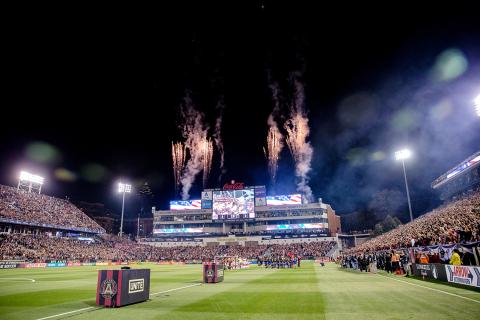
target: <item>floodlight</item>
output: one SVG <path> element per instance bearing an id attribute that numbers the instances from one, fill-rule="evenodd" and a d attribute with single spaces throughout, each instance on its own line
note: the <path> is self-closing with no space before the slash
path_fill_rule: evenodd
<path id="1" fill-rule="evenodd" d="M 131 185 L 129 184 L 125 184 L 120 182 L 119 184 L 118 182 L 118 192 L 123 194 L 122 201 L 121 223 L 120 228 L 120 236 L 123 236 L 123 227 L 124 209 L 125 197 L 125 193 L 131 193 Z"/>
<path id="2" fill-rule="evenodd" d="M 131 191 L 131 185 L 122 183 L 119 183 L 118 186 L 118 192 L 121 193 L 130 193 Z"/>
<path id="3" fill-rule="evenodd" d="M 26 181 L 39 184 L 43 184 L 44 180 L 44 178 L 37 175 L 34 175 L 25 171 L 21 171 L 19 179 L 21 180 L 19 181 Z"/>
<path id="4" fill-rule="evenodd" d="M 397 160 L 401 160 L 403 168 L 404 177 L 406 190 L 410 217 L 410 221 L 413 221 L 413 216 L 409 191 L 407 177 L 406 173 L 405 162 L 404 160 L 410 158 L 412 153 L 409 149 L 403 149 L 396 152 L 395 153 L 395 159 Z"/>
<path id="5" fill-rule="evenodd" d="M 403 160 L 409 158 L 411 155 L 411 151 L 408 149 L 403 149 L 396 152 L 395 153 L 395 159 L 398 160 Z"/>

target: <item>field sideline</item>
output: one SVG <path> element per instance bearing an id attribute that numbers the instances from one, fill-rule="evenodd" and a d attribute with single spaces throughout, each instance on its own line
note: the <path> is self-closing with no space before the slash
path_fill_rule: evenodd
<path id="1" fill-rule="evenodd" d="M 440 284 L 393 276 L 377 275 L 342 270 L 332 263 L 323 268 L 310 262 L 305 262 L 300 269 L 272 270 L 253 266 L 249 269 L 236 271 L 226 271 L 224 283 L 205 285 L 201 284 L 201 265 L 155 265 L 133 266 L 151 268 L 151 299 L 147 302 L 116 309 L 96 308 L 95 296 L 98 267 L 80 267 L 41 269 L 22 269 L 0 270 L 0 319 L 109 319 L 132 319 L 136 320 L 153 319 L 181 320 L 196 319 L 276 319 L 356 319 L 480 319 L 480 292 Z"/>

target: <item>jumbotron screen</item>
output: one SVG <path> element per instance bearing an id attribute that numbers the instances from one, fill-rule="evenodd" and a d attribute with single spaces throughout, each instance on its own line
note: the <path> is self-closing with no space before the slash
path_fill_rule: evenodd
<path id="1" fill-rule="evenodd" d="M 282 230 L 303 229 L 324 229 L 328 228 L 328 224 L 324 223 L 305 223 L 303 224 L 294 224 L 274 225 L 267 225 L 267 229 L 268 231 L 275 230 Z"/>
<path id="2" fill-rule="evenodd" d="M 185 201 L 170 201 L 170 210 L 198 210 L 202 209 L 201 200 L 187 200 Z"/>
<path id="3" fill-rule="evenodd" d="M 160 228 L 158 229 L 154 229 L 153 232 L 155 234 L 163 234 L 182 233 L 201 233 L 203 232 L 203 228 Z"/>
<path id="4" fill-rule="evenodd" d="M 213 205 L 212 220 L 234 220 L 255 219 L 254 202 L 254 189 L 244 189 L 242 190 L 231 190 L 213 191 Z"/>

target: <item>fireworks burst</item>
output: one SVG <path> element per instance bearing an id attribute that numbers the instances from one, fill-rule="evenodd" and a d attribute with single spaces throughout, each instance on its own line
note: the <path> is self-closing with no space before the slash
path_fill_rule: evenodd
<path id="1" fill-rule="evenodd" d="M 270 126 L 267 137 L 267 147 L 264 151 L 265 155 L 268 160 L 269 173 L 271 177 L 273 184 L 276 180 L 276 175 L 278 170 L 278 166 L 279 156 L 281 151 L 283 147 L 282 139 L 283 137 L 279 130 L 275 122 L 275 126 Z"/>
<path id="2" fill-rule="evenodd" d="M 172 141 L 172 158 L 174 175 L 175 183 L 175 190 L 177 191 L 180 185 L 182 173 L 185 164 L 186 150 L 185 145 L 181 142 L 173 143 Z"/>
<path id="3" fill-rule="evenodd" d="M 286 120 L 284 127 L 287 133 L 286 142 L 289 149 L 291 153 L 294 158 L 295 162 L 300 162 L 303 160 L 304 152 L 302 152 L 307 138 L 309 134 L 308 119 L 307 119 L 301 115 L 297 114 L 290 119 Z"/>
<path id="4" fill-rule="evenodd" d="M 208 139 L 204 139 L 202 142 L 202 146 L 201 146 L 203 153 L 202 157 L 203 169 L 203 187 L 206 188 L 208 180 L 211 170 L 212 161 L 213 153 L 213 144 L 212 140 Z"/>
<path id="5" fill-rule="evenodd" d="M 283 136 L 279 129 L 278 124 L 275 119 L 278 115 L 280 111 L 280 104 L 278 84 L 277 83 L 273 83 L 269 86 L 272 92 L 272 98 L 274 103 L 274 107 L 271 114 L 269 115 L 267 123 L 268 123 L 269 129 L 267 136 L 267 149 L 264 148 L 265 155 L 268 160 L 268 165 L 269 173 L 271 178 L 272 184 L 275 184 L 277 171 L 278 171 L 278 164 L 280 156 L 280 153 L 284 146 L 283 141 Z"/>
<path id="6" fill-rule="evenodd" d="M 213 141 L 208 136 L 209 127 L 204 118 L 204 114 L 198 111 L 195 107 L 189 95 L 185 97 L 181 112 L 183 122 L 181 128 L 183 137 L 185 138 L 185 148 L 188 152 L 189 156 L 181 176 L 180 181 L 182 188 L 182 200 L 188 200 L 190 196 L 189 193 L 198 174 L 203 170 L 203 183 L 205 187 L 211 170 L 213 151 Z"/>
<path id="7" fill-rule="evenodd" d="M 304 89 L 302 84 L 296 79 L 294 79 L 295 89 L 295 98 L 293 103 L 290 107 L 290 118 L 285 122 L 284 127 L 287 133 L 286 142 L 295 161 L 296 167 L 295 174 L 299 181 L 297 184 L 297 190 L 303 192 L 308 200 L 308 201 L 312 201 L 312 190 L 308 184 L 309 180 L 308 174 L 311 169 L 311 163 L 313 155 L 313 148 L 307 140 L 310 132 L 308 121 L 304 107 Z"/>

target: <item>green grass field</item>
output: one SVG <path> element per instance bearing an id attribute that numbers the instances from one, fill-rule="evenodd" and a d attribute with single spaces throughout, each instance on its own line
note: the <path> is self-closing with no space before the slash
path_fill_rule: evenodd
<path id="1" fill-rule="evenodd" d="M 226 272 L 224 283 L 191 286 L 201 282 L 201 265 L 195 265 L 142 265 L 151 268 L 151 299 L 146 302 L 115 309 L 96 308 L 95 301 L 97 270 L 101 267 L 76 267 L 52 269 L 24 269 L 0 270 L 0 319 L 90 319 L 128 319 L 132 320 L 161 319 L 169 320 L 212 319 L 355 319 L 480 319 L 480 292 L 446 285 L 399 277 L 370 274 L 342 270 L 332 263 L 323 268 L 306 261 L 300 269 L 268 270 L 254 266 L 249 269 Z M 165 293 L 160 292 L 183 287 L 187 288 Z M 54 315 L 75 311 L 61 316 Z"/>

